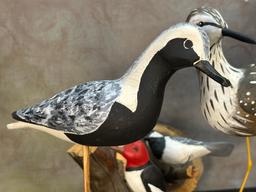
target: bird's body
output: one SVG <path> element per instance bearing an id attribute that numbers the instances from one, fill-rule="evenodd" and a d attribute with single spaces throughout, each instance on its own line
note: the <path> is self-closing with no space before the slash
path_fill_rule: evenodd
<path id="1" fill-rule="evenodd" d="M 182 68 L 195 65 L 194 66 L 203 71 L 219 82 L 226 86 L 230 86 L 228 80 L 216 73 L 207 62 L 209 48 L 208 37 L 196 27 L 189 24 L 179 24 L 164 31 L 159 37 L 155 39 L 130 68 L 121 78 L 114 80 L 106 80 L 90 82 L 73 87 L 57 94 L 51 98 L 31 107 L 19 110 L 13 113 L 13 117 L 18 120 L 31 124 L 30 127 L 34 128 L 34 124 L 63 132 L 63 138 L 64 138 L 83 145 L 98 146 L 106 146 L 121 145 L 130 143 L 143 137 L 151 131 L 156 123 L 161 109 L 166 84 L 173 73 Z M 9 128 L 17 128 L 11 124 Z"/>
<path id="2" fill-rule="evenodd" d="M 249 136 L 256 136 L 256 115 L 255 111 L 256 101 L 256 69 L 255 64 L 248 65 L 244 69 L 234 67 L 228 63 L 223 53 L 221 41 L 223 36 L 228 36 L 241 41 L 252 44 L 256 44 L 254 39 L 228 29 L 227 25 L 220 13 L 216 9 L 203 7 L 191 12 L 186 20 L 189 22 L 198 25 L 208 34 L 211 46 L 210 57 L 211 62 L 214 68 L 222 74 L 228 77 L 232 86 L 225 88 L 216 84 L 202 74 L 199 75 L 201 88 L 201 108 L 203 113 L 209 124 L 225 133 L 235 135 L 246 137 L 247 151 L 247 170 L 243 181 L 240 190 L 242 192 L 244 189 L 252 167 L 250 140 Z"/>
<path id="3" fill-rule="evenodd" d="M 124 175 L 129 187 L 135 192 L 163 192 L 166 190 L 166 186 L 164 177 L 160 169 L 151 162 L 150 159 L 149 155 L 148 150 L 144 142 L 139 140 L 130 144 L 123 146 L 121 153 L 127 161 Z"/>
<path id="4" fill-rule="evenodd" d="M 158 118 L 162 104 L 165 86 L 169 78 L 176 71 L 168 69 L 168 65 L 158 65 L 159 59 L 156 55 L 142 77 L 138 93 L 138 104 L 136 110 L 133 112 L 127 107 L 117 101 L 120 96 L 122 87 L 122 79 L 111 81 L 103 81 L 86 83 L 64 91 L 48 100 L 44 101 L 40 104 L 14 113 L 14 118 L 21 121 L 26 121 L 59 130 L 63 130 L 69 139 L 81 144 L 93 146 L 94 145 L 119 145 L 137 140 L 145 136 L 154 126 Z M 141 119 L 147 119 L 143 122 Z M 138 132 L 138 127 L 140 127 Z"/>
<path id="5" fill-rule="evenodd" d="M 215 69 L 219 71 L 222 75 L 226 75 L 232 83 L 232 87 L 225 88 L 216 84 L 208 78 L 203 74 L 199 73 L 201 96 L 201 109 L 205 118 L 206 118 L 211 126 L 216 128 L 226 133 L 230 134 L 243 135 L 245 136 L 252 133 L 253 130 L 248 130 L 245 125 L 247 116 L 244 113 L 244 116 L 241 116 L 243 109 L 240 109 L 239 97 L 238 96 L 239 86 L 241 81 L 244 77 L 244 70 L 237 69 L 230 65 L 225 58 L 220 45 L 214 45 L 211 49 L 212 53 L 210 59 L 211 63 L 214 64 Z M 249 100 L 249 105 L 251 103 Z"/>
<path id="6" fill-rule="evenodd" d="M 229 156 L 233 149 L 233 145 L 225 142 L 204 142 L 191 139 L 183 137 L 177 137 L 165 136 L 161 134 L 153 131 L 150 135 L 145 138 L 148 143 L 153 154 L 158 160 L 165 164 L 173 165 L 180 164 L 184 164 L 198 158 L 202 157 L 206 155 L 223 156 Z"/>
<path id="7" fill-rule="evenodd" d="M 242 69 L 232 66 L 226 59 L 223 52 L 221 40 L 223 33 L 218 35 L 218 31 L 210 28 L 214 28 L 214 24 L 220 25 L 224 29 L 228 26 L 217 10 L 209 8 L 201 8 L 192 12 L 189 17 L 188 21 L 194 24 L 204 23 L 210 23 L 202 27 L 211 37 L 210 61 L 214 68 L 222 75 L 227 76 L 233 86 L 227 87 L 220 86 L 203 74 L 199 72 L 199 76 L 201 95 L 201 108 L 204 116 L 212 127 L 214 127 L 226 133 L 242 136 L 250 136 L 256 134 L 256 81 L 256 68 L 255 64 L 247 65 L 247 67 Z"/>

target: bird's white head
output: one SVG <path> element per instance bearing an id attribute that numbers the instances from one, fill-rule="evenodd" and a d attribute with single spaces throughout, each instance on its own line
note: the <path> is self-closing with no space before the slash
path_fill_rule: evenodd
<path id="1" fill-rule="evenodd" d="M 227 24 L 221 15 L 216 9 L 206 7 L 202 7 L 192 11 L 187 18 L 187 22 L 197 25 L 203 29 L 207 34 L 210 40 L 211 45 L 218 43 L 221 40 L 222 36 L 222 29 L 224 28 L 228 28 L 228 26 Z"/>
<path id="2" fill-rule="evenodd" d="M 228 36 L 238 40 L 244 42 L 252 44 L 256 44 L 255 40 L 240 33 L 228 29 L 228 26 L 222 16 L 216 9 L 208 7 L 202 7 L 194 10 L 189 14 L 187 18 L 187 22 L 194 24 L 200 27 L 206 32 L 209 37 L 211 46 L 220 43 L 221 40 L 223 36 Z"/>

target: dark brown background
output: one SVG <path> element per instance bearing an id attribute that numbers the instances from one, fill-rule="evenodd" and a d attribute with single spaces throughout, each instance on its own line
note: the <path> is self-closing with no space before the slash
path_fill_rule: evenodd
<path id="1" fill-rule="evenodd" d="M 245 1 L 239 0 L 196 0 L 192 1 L 184 0 L 139 0 L 135 1 L 127 0 L 33 0 L 0 0 L 0 129 L 0 191 L 11 192 L 66 192 L 82 190 L 82 173 L 80 169 L 65 152 L 70 145 L 45 134 L 31 130 L 7 131 L 4 125 L 12 121 L 9 114 L 15 109 L 29 105 L 48 97 L 61 90 L 82 82 L 101 79 L 111 79 L 120 77 L 134 60 L 151 41 L 157 35 L 172 24 L 185 20 L 187 14 L 193 9 L 203 5 L 209 5 L 219 9 L 231 28 L 256 37 L 256 0 Z M 246 168 L 246 151 L 244 139 L 225 135 L 210 128 L 202 117 L 199 108 L 199 91 L 195 69 L 188 69 L 179 72 L 172 78 L 168 85 L 160 120 L 170 124 L 184 131 L 193 138 L 208 140 L 226 140 L 236 143 L 236 149 L 230 158 L 205 158 L 206 167 L 204 176 L 200 184 L 200 189 L 213 189 L 239 186 Z M 245 66 L 250 63 L 255 62 L 255 48 L 230 40 L 225 40 L 225 52 L 230 61 L 235 65 Z M 254 187 L 256 179 L 256 171 L 254 166 L 248 185 Z M 253 151 L 256 146 L 255 140 L 253 137 Z"/>

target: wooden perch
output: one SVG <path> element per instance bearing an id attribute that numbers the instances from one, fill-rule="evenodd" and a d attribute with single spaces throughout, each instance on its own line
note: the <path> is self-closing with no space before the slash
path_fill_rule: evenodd
<path id="1" fill-rule="evenodd" d="M 125 164 L 125 160 L 121 155 L 117 154 L 111 149 L 108 147 L 90 147 L 89 149 L 91 153 L 90 156 L 90 173 L 91 177 L 90 186 L 92 192 L 107 192 L 111 191 L 116 192 L 131 192 L 126 183 L 124 177 L 123 171 Z M 168 187 L 168 192 L 174 191 L 177 192 L 189 192 L 194 191 L 201 176 L 203 171 L 203 165 L 201 159 L 195 160 L 189 165 L 170 168 L 166 174 L 166 180 L 173 181 Z M 79 145 L 75 145 L 67 151 L 69 154 L 82 169 L 83 167 L 83 146 Z M 175 135 L 182 136 L 181 132 L 176 131 L 175 129 L 170 127 L 163 124 L 156 124 L 155 130 L 165 135 Z"/>

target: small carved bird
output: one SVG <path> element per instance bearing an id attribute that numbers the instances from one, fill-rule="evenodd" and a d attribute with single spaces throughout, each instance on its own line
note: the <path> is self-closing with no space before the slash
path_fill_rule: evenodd
<path id="1" fill-rule="evenodd" d="M 189 139 L 190 138 L 171 136 L 165 136 L 157 132 L 153 132 L 145 138 L 148 143 L 151 150 L 154 156 L 161 162 L 165 164 L 173 165 L 180 164 L 184 164 L 193 160 L 207 155 L 218 156 L 226 156 L 230 155 L 235 145 L 225 142 L 205 142 Z"/>
<path id="2" fill-rule="evenodd" d="M 137 192 L 162 192 L 166 191 L 166 186 L 165 179 L 160 169 L 156 166 L 150 161 L 150 157 L 146 145 L 143 141 L 139 140 L 130 144 L 125 145 L 121 147 L 112 147 L 116 150 L 127 160 L 125 172 L 125 178 L 128 184 L 132 191 Z"/>

